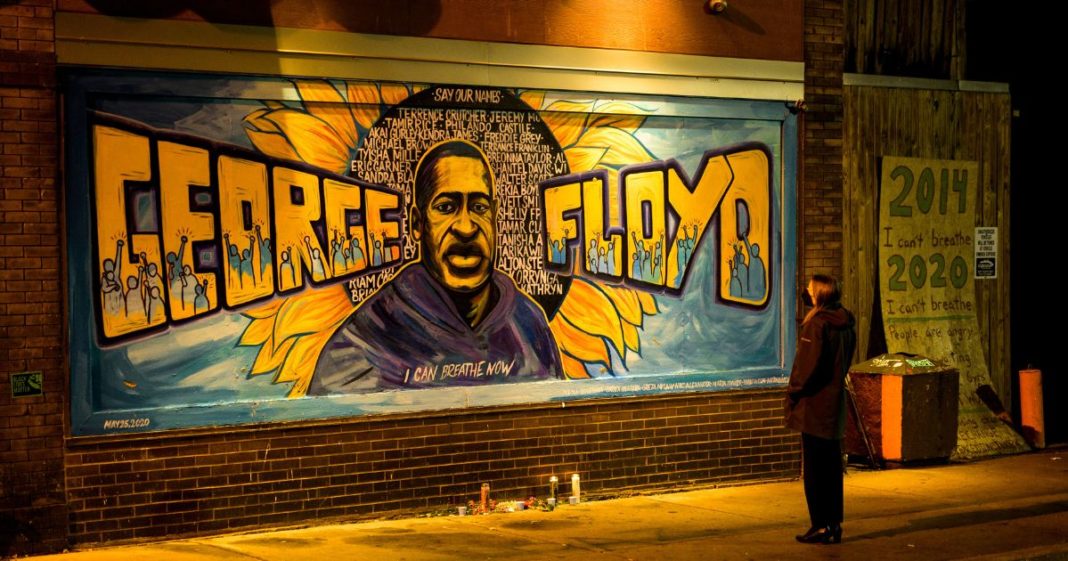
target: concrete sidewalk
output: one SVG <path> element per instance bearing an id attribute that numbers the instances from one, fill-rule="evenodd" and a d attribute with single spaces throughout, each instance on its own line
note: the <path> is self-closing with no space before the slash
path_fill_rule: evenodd
<path id="1" fill-rule="evenodd" d="M 960 464 L 878 471 L 851 470 L 845 479 L 846 513 L 843 544 L 830 546 L 801 545 L 792 537 L 808 528 L 801 482 L 793 481 L 606 500 L 563 506 L 552 512 L 536 511 L 462 517 L 452 516 L 368 522 L 239 534 L 101 549 L 33 558 L 42 561 L 159 561 L 256 560 L 271 561 L 380 560 L 433 561 L 497 559 L 551 559 L 565 561 L 788 559 L 881 559 L 937 560 L 948 559 L 1016 560 L 1068 559 L 1068 448 Z"/>

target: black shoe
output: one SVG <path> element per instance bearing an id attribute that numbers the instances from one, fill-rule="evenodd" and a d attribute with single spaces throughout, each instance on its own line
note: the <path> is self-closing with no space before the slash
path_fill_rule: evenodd
<path id="1" fill-rule="evenodd" d="M 796 540 L 802 543 L 811 544 L 837 544 L 841 542 L 841 538 L 842 530 L 840 525 L 837 524 L 832 526 L 815 526 L 809 529 L 805 534 L 795 536 Z"/>

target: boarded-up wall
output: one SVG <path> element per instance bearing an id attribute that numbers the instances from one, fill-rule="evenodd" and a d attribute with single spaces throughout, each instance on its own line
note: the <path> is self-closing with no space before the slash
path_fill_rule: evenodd
<path id="1" fill-rule="evenodd" d="M 857 313 L 860 358 L 883 352 L 885 348 L 877 301 L 878 271 L 879 161 L 883 155 L 936 159 L 966 160 L 979 162 L 977 226 L 999 226 L 999 248 L 998 279 L 976 281 L 977 314 L 980 331 L 979 340 L 984 342 L 988 367 L 996 390 L 1005 403 L 1011 403 L 1009 308 L 1009 246 L 1010 98 L 1009 94 L 860 86 L 846 86 L 844 93 L 844 123 L 843 171 L 845 180 L 844 207 L 844 296 L 847 306 Z"/>
<path id="2" fill-rule="evenodd" d="M 965 64 L 964 36 L 965 32 L 965 2 L 958 0 L 850 0 L 845 3 L 845 72 L 930 78 L 959 79 Z"/>

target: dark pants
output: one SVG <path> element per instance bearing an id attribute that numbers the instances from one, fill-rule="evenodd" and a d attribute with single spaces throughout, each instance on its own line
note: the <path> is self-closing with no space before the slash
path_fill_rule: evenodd
<path id="1" fill-rule="evenodd" d="M 834 439 L 826 439 L 802 433 L 804 487 L 811 523 L 815 527 L 839 525 L 843 519 L 843 476 L 840 440 Z"/>

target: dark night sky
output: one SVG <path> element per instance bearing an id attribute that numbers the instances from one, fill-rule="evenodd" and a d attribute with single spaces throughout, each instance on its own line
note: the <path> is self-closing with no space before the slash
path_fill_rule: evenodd
<path id="1" fill-rule="evenodd" d="M 1031 364 L 1043 371 L 1047 442 L 1068 442 L 1068 412 L 1060 401 L 1068 392 L 1065 363 L 1065 335 L 1059 324 L 1068 314 L 1065 299 L 1043 291 L 1065 285 L 1055 279 L 1062 269 L 1054 264 L 1060 259 L 1047 253 L 1061 250 L 1063 245 L 1055 225 L 1064 223 L 1063 182 L 1053 165 L 1065 156 L 1054 152 L 1059 145 L 1051 129 L 1057 122 L 1058 106 L 1054 98 L 1055 80 L 1062 67 L 1063 43 L 1057 44 L 1064 31 L 1055 27 L 1057 18 L 1030 11 L 1032 5 L 990 0 L 973 0 L 967 4 L 967 80 L 1009 82 L 1014 112 L 1012 139 L 1011 217 L 1012 363 L 1014 372 Z"/>

